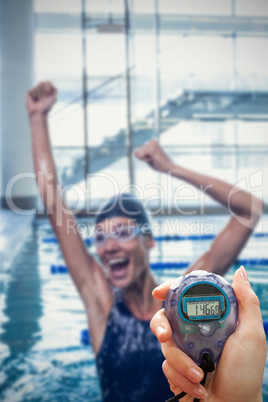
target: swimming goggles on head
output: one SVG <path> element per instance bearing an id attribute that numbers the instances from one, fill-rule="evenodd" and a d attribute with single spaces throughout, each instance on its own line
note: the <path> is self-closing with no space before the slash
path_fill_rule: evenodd
<path id="1" fill-rule="evenodd" d="M 115 239 L 116 241 L 120 243 L 124 243 L 129 241 L 143 233 L 142 229 L 136 226 L 120 226 L 115 228 L 111 233 L 107 233 L 102 230 L 97 230 L 94 238 L 93 239 L 93 243 L 96 247 L 100 247 L 104 246 L 107 242 L 109 238 Z"/>

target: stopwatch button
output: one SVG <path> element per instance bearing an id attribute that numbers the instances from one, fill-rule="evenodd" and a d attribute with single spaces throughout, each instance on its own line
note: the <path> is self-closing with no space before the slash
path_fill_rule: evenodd
<path id="1" fill-rule="evenodd" d="M 219 283 L 223 285 L 227 285 L 228 287 L 229 289 L 230 287 L 230 285 L 226 279 L 219 275 L 215 274 L 214 275 L 215 277 Z"/>
<path id="2" fill-rule="evenodd" d="M 170 290 L 175 291 L 183 279 L 184 277 L 182 276 L 180 277 L 178 277 L 175 281 L 175 283 L 174 281 L 170 287 Z"/>
<path id="3" fill-rule="evenodd" d="M 191 272 L 187 275 L 196 275 L 200 276 L 203 275 L 207 275 L 208 273 L 208 271 L 204 270 L 195 270 Z"/>
<path id="4" fill-rule="evenodd" d="M 210 336 L 214 334 L 215 330 L 216 329 L 214 325 L 211 325 L 207 323 L 203 323 L 205 324 L 199 324 L 198 327 L 201 334 L 201 335 L 206 336 Z"/>

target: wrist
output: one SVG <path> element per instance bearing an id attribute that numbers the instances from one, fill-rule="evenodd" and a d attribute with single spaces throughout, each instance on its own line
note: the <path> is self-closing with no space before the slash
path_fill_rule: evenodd
<path id="1" fill-rule="evenodd" d="M 31 114 L 29 114 L 29 119 L 30 125 L 33 125 L 45 123 L 47 120 L 47 114 L 43 112 L 35 112 Z"/>
<path id="2" fill-rule="evenodd" d="M 182 177 L 182 169 L 181 167 L 177 165 L 172 162 L 171 163 L 169 167 L 168 172 L 169 172 L 174 176 L 178 177 L 178 178 Z"/>
<path id="3" fill-rule="evenodd" d="M 242 399 L 243 401 L 244 402 L 263 402 L 262 391 L 262 389 L 257 393 L 253 396 L 251 394 L 248 398 L 240 397 L 235 397 L 227 396 L 218 397 L 212 394 L 209 394 L 208 397 L 201 401 L 208 402 L 241 402 Z"/>

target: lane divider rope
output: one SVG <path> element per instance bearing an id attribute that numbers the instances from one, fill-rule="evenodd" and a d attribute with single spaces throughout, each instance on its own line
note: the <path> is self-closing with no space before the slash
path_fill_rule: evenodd
<path id="1" fill-rule="evenodd" d="M 180 262 L 176 262 L 170 261 L 172 262 L 155 262 L 150 264 L 150 268 L 153 270 L 170 269 L 186 268 L 190 266 L 191 262 L 185 261 Z M 234 264 L 236 265 L 251 266 L 267 266 L 268 264 L 268 258 L 257 258 L 245 259 L 241 258 L 243 259 L 237 259 Z M 65 265 L 57 264 L 52 264 L 50 267 L 50 272 L 53 274 L 59 274 L 68 273 L 68 269 Z"/>
<path id="2" fill-rule="evenodd" d="M 189 235 L 185 236 L 181 235 L 164 235 L 156 236 L 155 235 L 154 240 L 158 242 L 163 241 L 197 241 L 212 240 L 217 236 L 214 234 L 202 234 L 200 235 L 196 234 L 192 234 L 194 235 Z M 58 239 L 54 237 L 49 237 L 51 238 L 43 238 L 41 242 L 46 243 L 58 244 Z M 268 237 L 268 233 L 255 233 L 250 237 L 257 238 L 264 238 Z M 91 238 L 85 238 L 84 241 L 86 245 L 90 246 L 93 242 Z"/>

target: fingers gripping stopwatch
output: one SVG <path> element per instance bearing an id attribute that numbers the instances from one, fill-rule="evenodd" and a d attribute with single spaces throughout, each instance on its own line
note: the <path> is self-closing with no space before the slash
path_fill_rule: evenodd
<path id="1" fill-rule="evenodd" d="M 238 309 L 237 302 L 233 289 L 223 277 L 203 270 L 197 270 L 177 279 L 172 285 L 167 295 L 165 305 L 165 313 L 171 325 L 174 339 L 177 346 L 189 356 L 196 363 L 200 365 L 204 354 L 209 354 L 215 364 L 219 360 L 225 344 L 229 336 L 235 331 L 237 324 Z"/>

